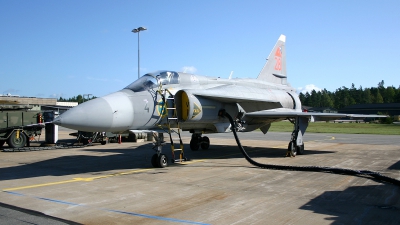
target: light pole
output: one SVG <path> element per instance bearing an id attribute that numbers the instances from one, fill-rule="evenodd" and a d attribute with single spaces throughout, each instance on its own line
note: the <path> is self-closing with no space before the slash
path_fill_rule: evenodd
<path id="1" fill-rule="evenodd" d="M 85 102 L 85 96 L 87 96 L 87 100 L 91 100 L 88 98 L 91 98 L 89 97 L 93 95 L 91 94 L 83 94 L 83 102 L 81 103 Z"/>
<path id="2" fill-rule="evenodd" d="M 148 29 L 144 27 L 139 27 L 132 30 L 133 33 L 138 33 L 138 80 L 140 76 L 140 56 L 139 41 L 140 39 L 139 38 L 140 34 L 139 36 L 140 31 L 143 31 Z"/>

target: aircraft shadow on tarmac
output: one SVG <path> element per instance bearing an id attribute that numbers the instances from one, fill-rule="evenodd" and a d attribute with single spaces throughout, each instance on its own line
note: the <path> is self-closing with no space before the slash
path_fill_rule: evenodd
<path id="1" fill-rule="evenodd" d="M 388 169 L 393 170 L 400 170 L 400 161 L 399 161 L 395 163 L 388 168 Z"/>
<path id="2" fill-rule="evenodd" d="M 286 157 L 287 149 L 278 148 L 262 147 L 243 146 L 245 150 L 251 158 L 252 157 L 256 157 L 277 158 L 281 158 Z M 199 152 L 204 152 L 207 156 L 211 152 L 216 152 L 212 154 L 219 154 L 222 156 L 217 158 L 244 158 L 244 157 L 240 151 L 239 147 L 235 145 L 234 146 L 218 145 L 213 145 L 215 146 L 210 146 L 210 149 L 204 150 L 199 150 Z M 317 150 L 306 150 L 306 151 L 305 155 L 322 154 L 326 154 L 335 153 L 335 151 Z M 237 156 L 233 156 L 228 154 L 235 154 L 236 152 Z M 226 157 L 223 156 L 225 155 Z"/>
<path id="3" fill-rule="evenodd" d="M 327 215 L 329 216 L 324 219 L 333 222 L 330 224 L 398 224 L 400 220 L 400 215 L 398 205 L 398 197 L 399 199 L 398 187 L 393 185 L 372 185 L 368 186 L 357 186 L 349 187 L 342 191 L 327 191 L 311 200 L 300 208 L 300 209 L 312 211 L 313 213 Z"/>
<path id="4" fill-rule="evenodd" d="M 114 149 L 97 149 L 95 147 L 90 147 L 75 149 L 71 149 L 71 151 L 78 150 L 84 152 L 80 155 L 73 155 L 60 157 L 22 165 L 10 167 L 0 168 L 0 180 L 10 180 L 46 176 L 59 176 L 88 173 L 96 174 L 113 170 L 136 169 L 152 167 L 150 160 L 155 151 L 151 149 L 153 144 L 144 144 L 146 145 L 136 146 L 132 148 Z M 200 150 L 196 151 L 186 150 L 185 155 L 190 159 L 223 159 L 244 158 L 237 146 L 217 145 L 213 145 L 207 150 Z M 267 158 L 283 158 L 286 153 L 286 149 L 250 147 L 245 147 L 251 157 L 258 158 L 264 157 Z M 332 151 L 324 151 L 307 151 L 306 155 L 317 154 L 322 154 L 335 153 Z M 93 155 L 85 155 L 84 151 L 92 152 L 112 153 L 103 156 Z M 162 150 L 168 157 L 172 156 L 168 145 Z M 39 154 L 44 154 L 48 151 L 58 151 L 56 150 L 46 150 L 36 152 Z M 3 153 L 6 154 L 25 154 L 22 152 L 16 152 L 14 153 Z M 190 149 L 189 145 L 185 145 L 185 149 Z"/>
<path id="5" fill-rule="evenodd" d="M 113 148 L 109 150 L 104 150 L 107 152 L 115 152 L 116 154 L 100 156 L 86 155 L 76 155 L 64 156 L 27 164 L 12 167 L 0 168 L 0 180 L 9 180 L 27 178 L 38 177 L 50 175 L 55 176 L 60 176 L 77 174 L 105 172 L 118 169 L 124 169 L 147 168 L 150 166 L 150 156 L 149 152 L 141 151 L 143 153 L 138 155 L 136 149 L 125 149 L 125 151 L 120 150 L 120 152 L 115 151 Z M 23 154 L 23 152 L 17 152 L 15 153 L 5 153 L 8 154 Z M 81 149 L 71 149 L 71 151 L 78 150 L 83 150 Z M 39 152 L 45 154 L 44 150 Z M 45 150 L 48 151 L 58 151 L 56 150 Z"/>
<path id="6" fill-rule="evenodd" d="M 184 145 L 185 153 L 186 156 L 195 156 L 197 159 L 199 155 L 203 158 L 244 158 L 237 145 L 212 145 L 209 149 L 205 150 L 201 149 L 194 151 L 190 150 L 189 145 Z M 263 147 L 263 148 L 258 147 L 244 146 L 247 153 L 252 157 L 256 157 L 279 158 L 286 157 L 287 149 Z M 95 149 L 87 148 L 83 151 L 109 152 L 120 153 L 125 154 L 127 151 L 127 149 Z M 325 154 L 335 153 L 337 151 L 315 150 L 306 150 L 304 155 Z M 152 148 L 152 144 L 148 144 L 138 147 L 133 147 L 141 151 L 145 155 Z M 169 158 L 171 154 L 169 143 L 163 148 L 163 153 L 167 154 Z M 147 149 L 147 151 L 143 152 L 144 149 Z"/>
<path id="7" fill-rule="evenodd" d="M 47 215 L 41 212 L 23 208 L 14 206 L 13 205 L 5 204 L 0 202 L 0 211 L 2 214 L 2 219 L 1 224 L 60 224 L 77 225 L 81 225 L 78 223 Z"/>

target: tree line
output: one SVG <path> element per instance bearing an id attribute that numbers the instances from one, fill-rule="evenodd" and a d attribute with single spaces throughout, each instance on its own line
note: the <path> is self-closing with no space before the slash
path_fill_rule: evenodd
<path id="1" fill-rule="evenodd" d="M 384 80 L 380 81 L 377 86 L 378 87 L 364 88 L 361 86 L 357 89 L 353 82 L 351 88 L 343 87 L 337 89 L 333 92 L 328 91 L 324 89 L 318 92 L 314 90 L 310 92 L 312 93 L 306 92 L 305 94 L 301 93 L 299 95 L 300 100 L 302 103 L 302 105 L 313 107 L 328 107 L 338 109 L 343 108 L 350 105 L 359 104 L 384 103 L 400 103 L 400 86 L 396 88 L 392 86 L 384 87 Z"/>
<path id="2" fill-rule="evenodd" d="M 96 96 L 92 96 L 92 97 L 86 95 L 82 96 L 83 95 L 78 95 L 76 96 L 75 96 L 71 98 L 64 98 L 60 97 L 57 101 L 62 102 L 78 102 L 78 104 L 80 104 L 84 102 L 85 101 L 91 100 L 92 99 L 97 98 Z"/>

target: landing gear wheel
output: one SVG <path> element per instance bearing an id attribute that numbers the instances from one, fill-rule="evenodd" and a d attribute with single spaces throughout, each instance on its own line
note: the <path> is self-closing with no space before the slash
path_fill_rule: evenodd
<path id="1" fill-rule="evenodd" d="M 197 151 L 199 149 L 199 145 L 198 142 L 199 144 L 199 139 L 197 138 L 192 138 L 190 142 L 190 149 L 193 151 Z"/>
<path id="2" fill-rule="evenodd" d="M 164 154 L 160 154 L 158 158 L 157 164 L 158 163 L 160 168 L 164 168 L 168 166 L 168 159 L 166 155 Z"/>
<path id="3" fill-rule="evenodd" d="M 288 149 L 286 156 L 295 157 L 297 153 L 296 146 L 294 141 L 290 141 L 292 142 L 289 142 Z"/>
<path id="4" fill-rule="evenodd" d="M 89 143 L 89 139 L 84 138 L 80 138 L 79 141 L 81 143 L 84 145 L 88 145 Z"/>
<path id="5" fill-rule="evenodd" d="M 27 141 L 27 138 L 25 134 L 20 131 L 14 131 L 13 131 L 8 140 L 7 141 L 8 145 L 13 148 L 17 148 L 24 147 Z M 18 134 L 17 132 L 18 132 L 20 133 Z"/>
<path id="6" fill-rule="evenodd" d="M 304 142 L 303 144 L 296 147 L 297 154 L 300 155 L 304 155 L 305 154 L 304 147 Z"/>
<path id="7" fill-rule="evenodd" d="M 158 155 L 156 154 L 154 154 L 151 159 L 151 163 L 154 168 L 158 168 L 159 166 L 158 162 L 157 164 L 158 160 Z"/>
<path id="8" fill-rule="evenodd" d="M 210 145 L 210 141 L 208 137 L 206 136 L 202 137 L 201 149 L 202 148 L 203 150 L 207 150 L 208 149 Z"/>

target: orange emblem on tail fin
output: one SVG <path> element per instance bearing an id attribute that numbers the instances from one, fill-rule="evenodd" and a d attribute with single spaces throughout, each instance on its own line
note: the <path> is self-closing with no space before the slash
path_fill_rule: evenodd
<path id="1" fill-rule="evenodd" d="M 276 51 L 275 56 L 276 63 L 274 69 L 277 70 L 281 70 L 281 64 L 282 50 L 282 46 L 281 46 L 279 47 L 278 47 Z"/>
<path id="2" fill-rule="evenodd" d="M 278 47 L 276 51 L 275 56 L 280 57 L 282 57 L 282 47 L 280 47 L 282 46 Z"/>

